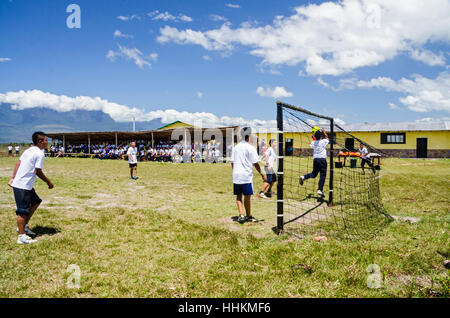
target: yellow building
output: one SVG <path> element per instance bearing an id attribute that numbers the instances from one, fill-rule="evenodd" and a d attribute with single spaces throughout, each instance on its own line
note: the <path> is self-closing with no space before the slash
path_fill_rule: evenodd
<path id="1" fill-rule="evenodd" d="M 337 142 L 335 149 L 346 148 L 344 149 L 355 150 L 359 149 L 360 140 L 377 149 L 378 149 L 391 156 L 405 158 L 450 158 L 450 122 L 446 121 L 438 122 L 389 123 L 342 125 L 345 130 L 352 135 L 336 131 L 334 137 Z M 311 141 L 311 132 L 284 132 L 285 154 L 289 155 L 307 152 Z M 270 139 L 277 139 L 276 133 L 262 133 L 258 135 L 259 144 L 263 143 L 268 144 Z M 328 132 L 330 127 L 323 126 Z"/>

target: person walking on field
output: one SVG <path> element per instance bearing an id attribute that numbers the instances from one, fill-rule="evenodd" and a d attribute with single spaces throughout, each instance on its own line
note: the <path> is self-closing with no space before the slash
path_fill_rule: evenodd
<path id="1" fill-rule="evenodd" d="M 275 139 L 271 139 L 269 142 L 269 147 L 264 152 L 265 164 L 264 168 L 266 173 L 267 182 L 264 183 L 262 188 L 258 195 L 261 199 L 262 198 L 272 197 L 272 188 L 274 184 L 277 180 L 276 173 L 274 169 L 276 158 L 276 154 L 274 149 L 277 143 Z M 265 193 L 266 189 L 268 191 Z"/>
<path id="2" fill-rule="evenodd" d="M 318 127 L 314 127 L 313 131 L 315 140 L 311 141 L 310 147 L 314 149 L 313 154 L 313 171 L 310 173 L 300 177 L 300 185 L 303 185 L 304 181 L 311 178 L 316 178 L 320 172 L 320 177 L 317 192 L 319 196 L 324 197 L 323 190 L 327 172 L 327 153 L 326 148 L 329 143 L 329 139 L 324 129 L 320 131 Z"/>
<path id="3" fill-rule="evenodd" d="M 253 194 L 253 167 L 255 167 L 265 183 L 267 181 L 266 176 L 263 174 L 259 165 L 259 157 L 257 153 L 256 148 L 249 143 L 251 132 L 251 128 L 243 128 L 241 131 L 243 139 L 240 143 L 233 148 L 232 155 L 233 185 L 234 195 L 236 195 L 236 201 L 239 213 L 238 222 L 242 224 L 246 222 L 255 222 L 259 221 L 251 215 L 251 197 Z M 244 196 L 244 204 L 246 212 L 246 216 L 244 216 L 242 198 Z"/>
<path id="4" fill-rule="evenodd" d="M 42 201 L 36 193 L 33 187 L 36 179 L 36 175 L 45 182 L 50 190 L 54 187 L 53 183 L 46 177 L 42 170 L 45 156 L 43 150 L 47 148 L 48 143 L 46 135 L 42 132 L 35 132 L 32 136 L 33 146 L 24 151 L 22 155 L 16 164 L 14 170 L 12 177 L 8 184 L 13 190 L 17 208 L 16 212 L 17 218 L 18 244 L 28 244 L 38 242 L 30 237 L 37 235 L 29 229 L 29 221 L 39 206 Z"/>
<path id="5" fill-rule="evenodd" d="M 131 143 L 131 147 L 129 147 L 127 152 L 128 160 L 130 171 L 130 175 L 131 175 L 130 179 L 138 180 L 137 173 L 137 151 L 136 144 L 133 140 Z"/>

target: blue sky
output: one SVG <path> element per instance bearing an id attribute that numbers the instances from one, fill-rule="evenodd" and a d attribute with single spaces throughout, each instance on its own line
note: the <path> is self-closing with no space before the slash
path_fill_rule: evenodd
<path id="1" fill-rule="evenodd" d="M 100 109 L 122 122 L 134 112 L 140 121 L 160 117 L 167 122 L 176 119 L 190 121 L 201 119 L 216 124 L 245 123 L 260 120 L 269 125 L 275 118 L 275 103 L 277 99 L 337 118 L 347 123 L 448 119 L 450 110 L 450 2 L 445 0 L 419 1 L 370 1 L 344 0 L 340 2 L 326 1 L 271 1 L 249 0 L 244 1 L 194 0 L 147 1 L 129 0 L 0 0 L 0 102 L 9 102 L 21 109 L 42 106 L 61 111 L 75 109 Z M 81 28 L 68 28 L 66 7 L 73 3 L 79 5 L 81 12 Z"/>

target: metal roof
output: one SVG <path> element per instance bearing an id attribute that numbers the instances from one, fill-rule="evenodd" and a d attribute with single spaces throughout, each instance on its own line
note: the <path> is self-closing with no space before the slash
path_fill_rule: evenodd
<path id="1" fill-rule="evenodd" d="M 450 131 L 450 121 L 418 121 L 416 122 L 402 122 L 380 123 L 370 123 L 348 124 L 342 124 L 336 123 L 347 132 L 395 132 L 418 131 Z M 290 121 L 284 125 L 284 131 L 289 132 L 311 132 L 311 127 L 308 126 L 300 122 L 294 122 Z M 322 121 L 313 123 L 313 124 L 328 131 L 329 129 L 329 122 Z M 276 131 L 274 128 L 270 131 Z M 335 130 L 339 132 L 339 129 Z"/>
<path id="2" fill-rule="evenodd" d="M 355 132 L 359 131 L 363 132 L 365 131 L 369 132 L 388 131 L 435 131 L 450 130 L 450 121 L 420 121 L 416 122 L 403 122 L 381 123 L 373 123 L 347 124 L 341 125 L 345 130 L 350 132 L 354 131 Z"/>

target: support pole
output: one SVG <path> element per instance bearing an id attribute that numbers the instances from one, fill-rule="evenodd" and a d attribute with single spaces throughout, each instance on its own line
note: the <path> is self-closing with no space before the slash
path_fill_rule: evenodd
<path id="1" fill-rule="evenodd" d="M 65 142 L 65 135 L 63 135 L 63 150 L 64 148 L 63 157 L 64 157 L 66 151 Z"/>
<path id="2" fill-rule="evenodd" d="M 333 202 L 333 185 L 334 165 L 334 158 L 333 154 L 334 146 L 334 119 L 331 119 L 330 122 L 330 172 L 329 191 L 329 195 L 328 206 L 332 208 Z"/>
<path id="3" fill-rule="evenodd" d="M 277 232 L 280 233 L 283 231 L 284 225 L 283 212 L 284 214 L 284 206 L 283 197 L 284 199 L 283 190 L 283 175 L 284 145 L 283 122 L 283 113 L 282 104 L 279 102 L 277 102 L 277 117 L 278 139 L 278 168 L 277 199 Z"/>
<path id="4" fill-rule="evenodd" d="M 154 135 L 152 131 L 151 136 L 152 134 L 151 147 L 154 148 Z"/>
<path id="5" fill-rule="evenodd" d="M 88 134 L 88 153 L 90 156 L 91 152 L 91 147 L 90 134 Z"/>
<path id="6" fill-rule="evenodd" d="M 117 132 L 115 132 L 115 146 L 117 150 L 118 144 L 118 139 Z"/>

